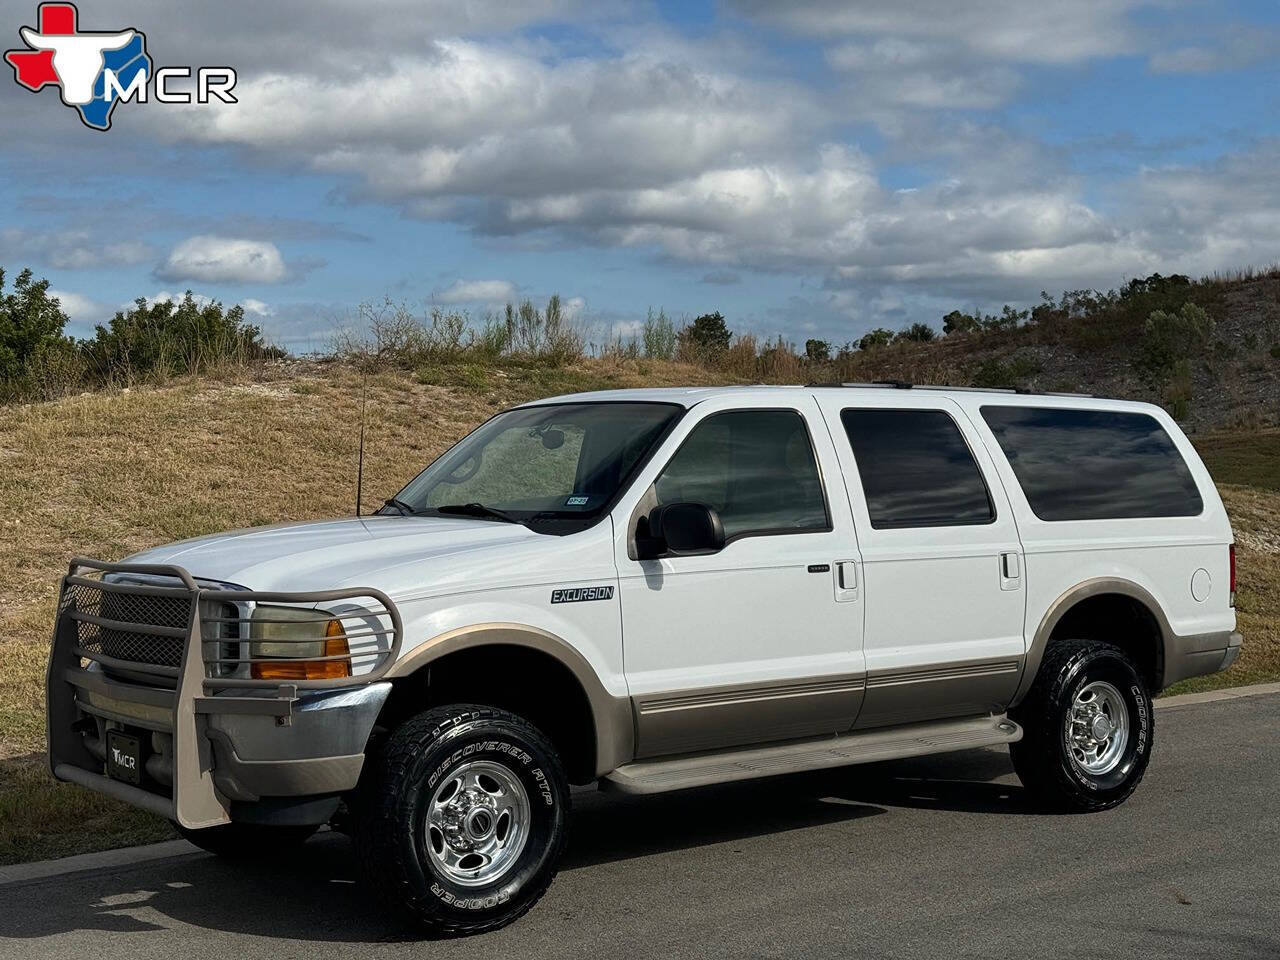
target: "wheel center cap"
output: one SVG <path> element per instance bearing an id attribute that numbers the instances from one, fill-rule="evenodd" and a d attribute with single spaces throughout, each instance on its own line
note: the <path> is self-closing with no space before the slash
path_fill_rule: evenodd
<path id="1" fill-rule="evenodd" d="M 466 828 L 471 837 L 478 840 L 486 837 L 493 829 L 495 821 L 489 810 L 482 808 L 472 808 L 466 819 Z"/>
<path id="2" fill-rule="evenodd" d="M 1106 741 L 1111 735 L 1114 728 L 1109 718 L 1102 714 L 1099 714 L 1092 719 L 1090 726 L 1090 732 L 1093 739 L 1099 742 Z"/>

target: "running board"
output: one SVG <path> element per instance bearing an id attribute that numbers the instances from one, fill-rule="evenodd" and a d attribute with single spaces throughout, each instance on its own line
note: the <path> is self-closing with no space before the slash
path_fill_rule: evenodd
<path id="1" fill-rule="evenodd" d="M 637 761 L 623 765 L 601 779 L 602 788 L 628 794 L 649 794 L 798 772 L 977 748 L 1014 742 L 1022 739 L 1022 729 L 1004 715 L 920 724 L 903 727 L 855 732 L 836 736 L 677 757 Z"/>

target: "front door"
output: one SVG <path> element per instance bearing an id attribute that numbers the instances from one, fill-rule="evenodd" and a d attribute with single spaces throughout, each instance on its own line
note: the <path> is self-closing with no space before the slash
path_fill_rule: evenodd
<path id="1" fill-rule="evenodd" d="M 638 756 L 652 756 L 839 732 L 850 728 L 862 697 L 862 606 L 858 583 L 857 549 L 849 505 L 831 442 L 812 397 L 776 404 L 754 398 L 709 400 L 693 408 L 648 467 L 621 511 L 615 536 L 622 613 L 626 672 L 635 711 Z M 704 503 L 718 511 L 725 530 L 726 546 L 715 554 L 636 561 L 633 540 L 638 520 L 657 505 L 684 501 Z"/>
<path id="2" fill-rule="evenodd" d="M 887 396 L 844 389 L 821 393 L 818 398 L 836 444 L 853 508 L 863 558 L 867 687 L 858 728 L 1003 711 L 1017 687 L 1025 651 L 1023 632 L 1025 596 L 1021 547 L 1011 510 L 986 449 L 958 404 L 920 390 Z"/>

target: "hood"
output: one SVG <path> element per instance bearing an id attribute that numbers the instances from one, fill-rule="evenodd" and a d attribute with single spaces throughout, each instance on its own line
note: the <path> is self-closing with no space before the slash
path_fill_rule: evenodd
<path id="1" fill-rule="evenodd" d="M 398 593 L 422 584 L 422 567 L 444 560 L 456 573 L 488 566 L 485 559 L 495 553 L 508 557 L 514 554 L 526 555 L 530 549 L 550 549 L 559 538 L 535 533 L 521 525 L 466 518 L 375 516 L 269 526 L 219 534 L 153 548 L 128 558 L 129 562 L 179 565 L 198 578 L 233 584 L 257 591 L 310 591 L 362 586 Z"/>

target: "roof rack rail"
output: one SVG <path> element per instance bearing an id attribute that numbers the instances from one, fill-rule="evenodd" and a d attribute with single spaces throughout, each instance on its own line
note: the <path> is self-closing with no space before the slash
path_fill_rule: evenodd
<path id="1" fill-rule="evenodd" d="M 932 390 L 941 390 L 959 392 L 994 393 L 1007 393 L 1014 394 L 1031 392 L 1024 388 L 1010 387 L 989 387 L 967 386 L 925 385 L 921 385 L 919 389 Z"/>
<path id="2" fill-rule="evenodd" d="M 912 389 L 940 391 L 986 393 L 1001 393 L 1031 396 L 1049 396 L 1085 398 L 1097 398 L 1094 394 L 1080 392 L 1038 391 L 1023 387 L 996 387 L 956 386 L 941 384 L 916 384 L 902 380 L 889 379 L 869 382 L 812 382 L 805 384 L 805 388 L 875 388 Z"/>
<path id="3" fill-rule="evenodd" d="M 915 385 L 907 381 L 899 380 L 884 380 L 869 382 L 835 382 L 831 381 L 819 382 L 812 382 L 805 384 L 805 388 L 859 388 L 882 389 L 888 387 L 896 389 L 913 389 Z"/>

